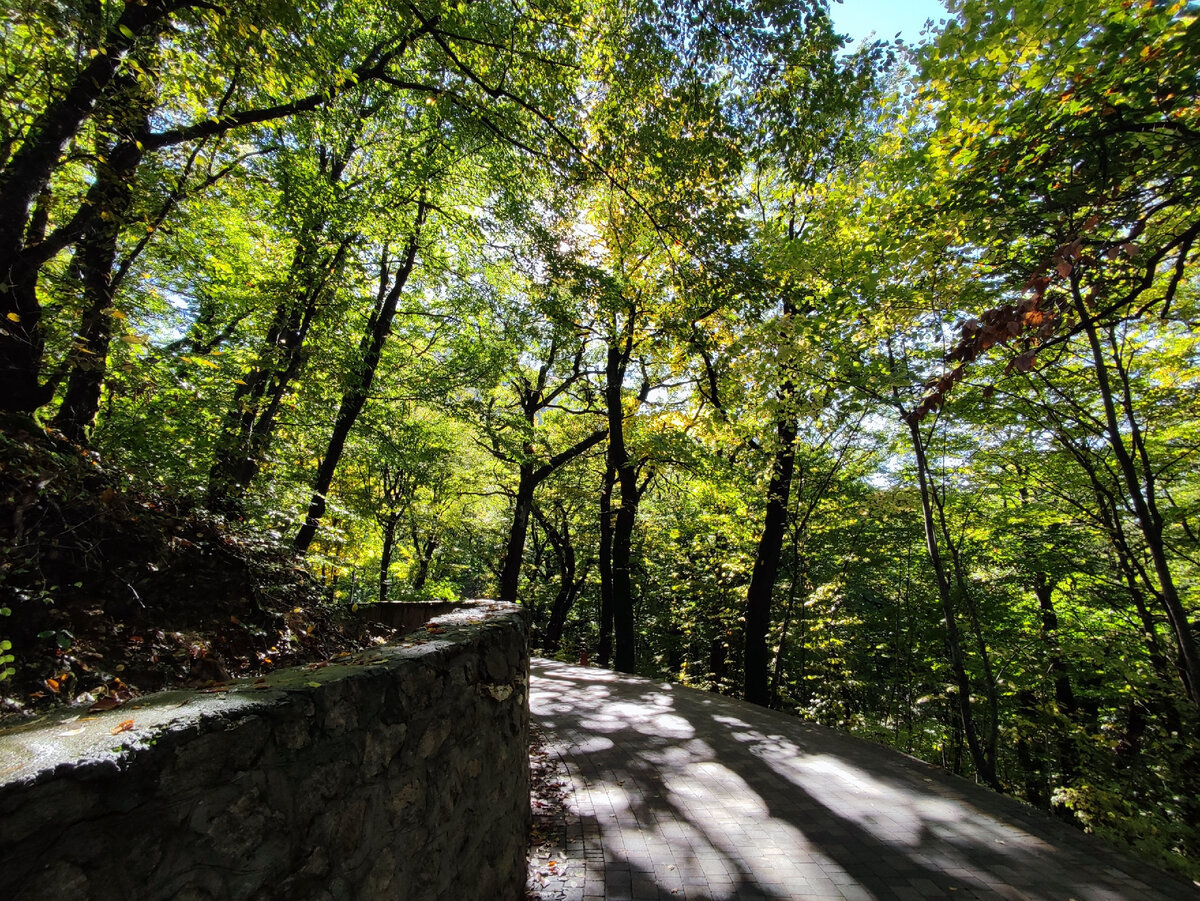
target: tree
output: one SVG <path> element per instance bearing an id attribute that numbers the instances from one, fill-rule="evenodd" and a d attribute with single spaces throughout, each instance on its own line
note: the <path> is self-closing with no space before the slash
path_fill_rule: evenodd
<path id="1" fill-rule="evenodd" d="M 525 366 L 519 356 L 514 362 L 516 366 L 500 398 L 490 398 L 484 411 L 482 427 L 489 440 L 489 450 L 496 459 L 517 468 L 517 482 L 513 497 L 512 520 L 502 559 L 498 595 L 501 600 L 516 601 L 525 546 L 531 516 L 535 510 L 535 493 L 538 487 L 564 466 L 604 441 L 607 435 L 606 428 L 596 428 L 578 438 L 569 431 L 562 450 L 551 454 L 550 435 L 542 420 L 551 412 L 559 414 L 553 419 L 572 418 L 594 412 L 585 387 L 582 397 L 571 397 L 574 390 L 585 386 L 590 374 L 585 367 L 586 343 L 581 335 L 571 335 L 572 326 L 569 322 L 565 327 L 550 320 L 550 334 L 525 353 Z M 560 537 L 555 548 L 562 548 Z M 535 371 L 530 363 L 538 363 Z"/>
<path id="2" fill-rule="evenodd" d="M 967 321 L 949 360 L 958 364 L 941 378 L 922 405 L 919 415 L 937 407 L 968 364 L 997 344 L 1015 343 L 1023 350 L 1009 365 L 1027 372 L 1047 348 L 1079 335 L 1087 340 L 1102 406 L 1103 430 L 1152 561 L 1160 602 L 1171 626 L 1185 691 L 1200 706 L 1200 654 L 1163 537 L 1164 526 L 1154 474 L 1130 394 L 1121 390 L 1119 335 L 1125 321 L 1152 313 L 1168 318 L 1195 258 L 1200 219 L 1195 214 L 1200 153 L 1195 110 L 1185 103 L 1197 59 L 1197 19 L 1184 4 L 1131 6 L 1098 2 L 1079 9 L 1062 5 L 1052 16 L 1017 5 L 1008 16 L 987 4 L 967 2 L 957 9 L 963 27 L 953 27 L 924 55 L 923 68 L 941 128 L 932 146 L 932 157 L 947 168 L 951 210 L 963 216 L 963 231 L 988 253 L 986 269 L 1007 284 L 1013 299 Z M 1008 66 L 1018 46 L 1043 48 L 1025 54 L 1019 67 Z M 991 82 L 1001 66 L 1010 74 Z"/>
<path id="3" fill-rule="evenodd" d="M 228 15 L 205 2 L 155 0 L 115 5 L 109 13 L 76 19 L 72 36 L 86 50 L 85 63 L 54 67 L 49 87 L 32 91 L 8 119 L 6 154 L 0 169 L 0 272 L 5 273 L 0 300 L 0 393 L 4 409 L 30 413 L 51 400 L 51 387 L 41 383 L 45 337 L 37 285 L 42 268 L 107 212 L 116 221 L 126 204 L 113 191 L 131 178 L 146 154 L 319 109 L 364 82 L 395 78 L 392 66 L 437 25 L 436 20 L 359 16 L 360 10 L 338 9 L 321 22 L 310 20 L 306 27 L 326 26 L 319 41 L 291 40 L 303 20 L 289 4 L 268 1 L 240 6 L 238 15 Z M 62 156 L 72 140 L 95 124 L 96 112 L 115 109 L 136 82 L 143 95 L 165 86 L 168 105 L 117 129 L 99 178 L 84 178 L 77 163 Z M 234 42 L 244 41 L 251 30 L 266 40 L 255 68 L 236 61 Z M 52 36 L 66 21 L 55 21 L 43 30 L 43 14 L 32 13 L 16 27 L 21 34 Z M 357 29 L 372 18 L 383 27 L 375 36 Z M 206 60 L 209 68 L 194 69 L 195 60 Z M 166 81 L 168 74 L 181 76 L 181 81 Z M 156 65 L 140 65 L 154 56 Z"/>
<path id="4" fill-rule="evenodd" d="M 379 288 L 359 345 L 360 359 L 348 378 L 334 422 L 333 431 L 312 486 L 312 497 L 304 520 L 294 540 L 294 548 L 302 553 L 308 550 L 326 508 L 326 497 L 349 434 L 366 402 L 379 365 L 383 346 L 391 330 L 400 296 L 413 269 L 428 208 L 422 196 L 418 201 L 410 236 L 406 240 L 406 246 L 395 262 L 396 268 L 394 274 L 390 271 L 391 262 L 386 245 L 380 263 Z"/>

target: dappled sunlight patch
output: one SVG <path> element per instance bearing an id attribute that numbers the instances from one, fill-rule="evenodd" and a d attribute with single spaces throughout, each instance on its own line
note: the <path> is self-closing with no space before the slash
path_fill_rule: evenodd
<path id="1" fill-rule="evenodd" d="M 595 736 L 587 739 L 574 745 L 574 750 L 578 753 L 584 753 L 584 754 L 601 752 L 612 748 L 614 744 L 611 739 L 601 736 Z"/>
<path id="2" fill-rule="evenodd" d="M 751 753 L 767 762 L 773 770 L 843 817 L 851 820 L 883 841 L 917 847 L 938 841 L 954 846 L 985 846 L 1001 856 L 1045 849 L 1047 844 L 1025 833 L 1004 827 L 953 797 L 943 797 L 936 793 L 932 781 L 908 787 L 894 774 L 885 780 L 841 757 L 826 753 L 812 753 L 790 738 L 753 729 L 743 720 L 732 717 L 713 717 L 714 721 L 731 727 L 728 737 L 748 745 Z"/>
<path id="3" fill-rule="evenodd" d="M 689 766 L 697 761 L 711 759 L 714 755 L 712 747 L 702 739 L 696 738 L 682 744 L 672 744 L 659 748 L 652 749 L 638 755 L 643 759 L 660 767 L 665 770 Z"/>

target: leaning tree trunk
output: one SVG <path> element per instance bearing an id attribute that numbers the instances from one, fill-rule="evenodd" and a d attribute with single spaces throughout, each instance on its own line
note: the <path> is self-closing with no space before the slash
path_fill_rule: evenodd
<path id="1" fill-rule="evenodd" d="M 305 519 L 295 538 L 294 547 L 301 554 L 308 550 L 326 508 L 326 496 L 341 458 L 347 438 L 367 400 L 395 314 L 399 299 L 415 264 L 421 230 L 427 211 L 426 201 L 420 200 L 414 227 L 400 267 L 390 290 L 386 290 L 388 277 L 386 265 L 381 273 L 381 296 L 369 320 L 360 345 L 360 357 L 357 365 L 350 375 L 335 420 L 333 432 L 312 486 L 312 495 Z"/>
<path id="2" fill-rule="evenodd" d="M 309 235 L 298 248 L 293 261 L 294 291 L 277 309 L 255 365 L 237 388 L 218 437 L 209 476 L 207 502 L 208 508 L 224 513 L 239 514 L 243 499 L 266 457 L 274 432 L 276 418 L 291 386 L 306 362 L 306 340 L 331 279 L 342 267 L 352 239 L 345 237 L 332 254 L 322 254 L 313 246 L 317 236 Z"/>
<path id="3" fill-rule="evenodd" d="M 144 156 L 135 137 L 149 130 L 149 113 L 154 101 L 133 76 L 128 74 L 117 77 L 116 95 L 112 100 L 112 138 L 98 141 L 96 179 L 90 192 L 94 199 L 95 212 L 76 244 L 75 264 L 83 291 L 84 307 L 79 329 L 70 353 L 73 363 L 63 401 L 52 422 L 72 442 L 83 444 L 99 409 L 112 333 L 113 302 L 118 283 L 114 268 L 120 235 L 133 203 L 132 179 Z M 133 152 L 115 153 L 115 143 L 133 144 Z"/>
<path id="4" fill-rule="evenodd" d="M 986 707 L 986 727 L 981 735 L 984 756 L 994 769 L 998 754 L 999 712 L 998 689 L 979 613 L 962 561 L 958 545 L 954 538 L 946 517 L 944 498 L 933 483 L 928 485 L 928 492 L 936 512 L 938 525 L 948 553 L 957 593 L 957 599 L 965 609 L 970 632 L 974 639 L 976 653 L 982 671 L 981 676 Z"/>
<path id="5" fill-rule="evenodd" d="M 61 166 L 63 153 L 110 91 L 135 42 L 165 30 L 171 12 L 180 7 L 165 0 L 148 0 L 142 3 L 125 3 L 119 18 L 109 27 L 100 46 L 79 48 L 90 51 L 88 60 L 62 94 L 51 99 L 25 130 L 25 137 L 0 170 L 0 411 L 30 413 L 49 402 L 54 390 L 41 382 L 45 341 L 37 285 L 42 266 L 81 234 L 100 209 L 92 202 L 96 194 L 89 190 L 86 203 L 48 238 L 45 233 L 47 212 L 40 198 L 46 198 L 54 173 Z M 121 168 L 124 153 L 141 153 L 135 145 L 125 143 L 108 159 L 109 164 Z"/>
<path id="6" fill-rule="evenodd" d="M 498 600 L 516 603 L 521 569 L 536 484 L 534 476 L 534 466 L 532 461 L 525 461 L 519 466 L 518 486 L 514 501 L 513 515 L 503 560 L 498 596 Z"/>
<path id="7" fill-rule="evenodd" d="M 1088 341 L 1093 360 L 1093 368 L 1104 412 L 1105 435 L 1122 478 L 1158 582 L 1158 594 L 1175 640 L 1183 686 L 1192 704 L 1200 707 L 1200 651 L 1173 575 L 1164 539 L 1164 520 L 1158 508 L 1155 474 L 1149 460 L 1141 427 L 1135 416 L 1127 376 L 1117 357 L 1115 367 L 1122 393 L 1121 401 L 1125 416 L 1125 431 L 1118 414 L 1116 393 L 1109 375 L 1109 365 L 1100 342 L 1099 331 L 1076 284 L 1072 284 L 1075 306 Z"/>
<path id="8" fill-rule="evenodd" d="M 115 286 L 112 279 L 120 229 L 130 207 L 132 194 L 125 176 L 133 172 L 115 172 L 105 164 L 97 172 L 97 180 L 106 183 L 106 213 L 96 218 L 77 244 L 76 268 L 79 272 L 85 305 L 79 328 L 70 351 L 73 361 L 64 398 L 52 422 L 68 439 L 83 445 L 99 409 L 112 333 L 112 309 Z"/>
<path id="9" fill-rule="evenodd" d="M 928 465 L 918 419 L 912 414 L 905 416 L 914 448 L 928 555 L 935 574 L 935 580 L 942 606 L 947 648 L 957 688 L 955 699 L 963 734 L 976 771 L 986 783 L 995 788 L 999 788 L 994 759 L 987 754 L 980 740 L 971 705 L 971 683 L 966 670 L 957 621 L 952 588 L 939 547 L 929 481 Z"/>

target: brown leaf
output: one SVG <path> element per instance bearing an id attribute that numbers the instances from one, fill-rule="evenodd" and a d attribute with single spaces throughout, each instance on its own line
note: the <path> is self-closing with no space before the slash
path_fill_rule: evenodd
<path id="1" fill-rule="evenodd" d="M 1014 369 L 1020 372 L 1027 373 L 1033 369 L 1035 355 L 1035 351 L 1028 351 L 1019 355 L 1012 360 L 1010 365 Z"/>

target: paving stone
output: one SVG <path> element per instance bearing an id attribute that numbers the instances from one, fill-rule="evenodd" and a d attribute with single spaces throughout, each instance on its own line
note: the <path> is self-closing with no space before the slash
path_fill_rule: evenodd
<path id="1" fill-rule="evenodd" d="M 732 699 L 598 669 L 534 660 L 530 690 L 531 715 L 570 775 L 568 802 L 578 840 L 564 848 L 563 863 L 583 876 L 564 901 L 649 901 L 684 898 L 700 901 L 864 901 L 868 899 L 1074 899 L 1078 901 L 1198 899 L 1197 888 L 1115 852 L 1112 848 L 1026 806 L 893 751 Z"/>

